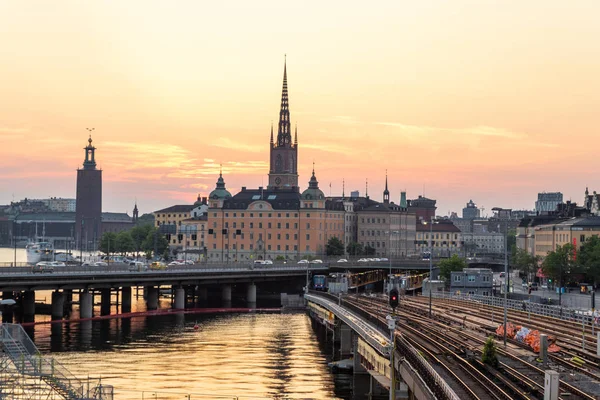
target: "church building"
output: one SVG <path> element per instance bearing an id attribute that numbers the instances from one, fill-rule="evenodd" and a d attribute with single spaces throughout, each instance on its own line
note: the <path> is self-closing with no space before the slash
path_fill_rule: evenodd
<path id="1" fill-rule="evenodd" d="M 324 257 L 326 253 L 326 244 L 330 238 L 336 237 L 344 242 L 344 205 L 327 199 L 319 187 L 314 168 L 307 189 L 300 193 L 298 181 L 298 137 L 296 128 L 292 142 L 286 64 L 284 70 L 280 112 L 276 139 L 271 126 L 269 182 L 267 188 L 249 189 L 243 187 L 241 191 L 233 196 L 226 190 L 223 176 L 220 172 L 216 187 L 209 196 L 207 247 L 207 261 L 239 261 L 263 259 L 299 259 L 307 256 Z"/>

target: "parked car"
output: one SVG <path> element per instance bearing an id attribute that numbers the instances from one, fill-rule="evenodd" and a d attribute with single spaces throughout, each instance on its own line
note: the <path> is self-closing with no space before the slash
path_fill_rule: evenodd
<path id="1" fill-rule="evenodd" d="M 314 259 L 316 260 L 312 260 L 311 263 L 320 264 L 324 263 L 323 262 L 323 261 L 319 259 Z"/>
<path id="2" fill-rule="evenodd" d="M 265 265 L 273 265 L 273 261 L 271 260 L 264 260 L 263 263 Z"/>
<path id="3" fill-rule="evenodd" d="M 532 282 L 530 285 L 530 286 L 532 290 L 533 291 L 537 291 L 539 287 L 538 288 L 538 283 L 536 282 Z"/>
<path id="4" fill-rule="evenodd" d="M 167 265 L 170 266 L 179 266 L 183 265 L 183 263 L 179 261 L 172 261 Z"/>
<path id="5" fill-rule="evenodd" d="M 259 265 L 263 265 L 266 263 L 262 260 L 255 260 L 253 264 L 256 266 Z"/>
<path id="6" fill-rule="evenodd" d="M 499 276 L 500 278 L 504 278 L 506 276 L 505 272 L 500 272 Z"/>
<path id="7" fill-rule="evenodd" d="M 357 261 L 359 262 L 368 262 L 369 260 L 365 258 L 362 258 Z"/>
<path id="8" fill-rule="evenodd" d="M 349 261 L 346 259 L 340 259 L 336 262 L 341 263 L 346 263 Z"/>
<path id="9" fill-rule="evenodd" d="M 296 263 L 301 264 L 308 264 L 309 262 L 308 260 L 304 259 L 300 260 Z"/>
<path id="10" fill-rule="evenodd" d="M 390 260 L 387 258 L 380 258 L 379 260 L 383 262 L 386 262 Z"/>
<path id="11" fill-rule="evenodd" d="M 193 260 L 186 260 L 185 263 L 187 265 L 194 265 L 196 262 Z"/>
<path id="12" fill-rule="evenodd" d="M 108 263 L 102 261 L 98 261 L 93 264 L 94 266 L 98 266 L 103 267 L 108 266 Z"/>

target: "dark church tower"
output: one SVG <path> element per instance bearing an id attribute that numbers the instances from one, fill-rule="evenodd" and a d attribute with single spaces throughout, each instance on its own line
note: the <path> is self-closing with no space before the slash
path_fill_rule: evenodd
<path id="1" fill-rule="evenodd" d="M 298 174 L 297 170 L 298 154 L 297 127 L 295 133 L 294 142 L 292 142 L 287 83 L 286 63 L 284 61 L 284 71 L 280 115 L 278 127 L 277 140 L 273 142 L 273 129 L 271 126 L 270 155 L 270 164 L 268 189 L 292 189 L 297 190 L 298 186 Z"/>
<path id="2" fill-rule="evenodd" d="M 83 164 L 83 168 L 77 170 L 76 207 L 76 221 L 75 230 L 76 242 L 79 249 L 86 251 L 95 251 L 97 249 L 101 234 L 102 200 L 102 171 L 96 168 L 95 153 L 96 148 L 92 144 L 91 134 L 88 141 L 88 146 L 84 147 L 85 153 L 85 160 Z"/>
<path id="3" fill-rule="evenodd" d="M 137 201 L 134 206 L 133 213 L 133 217 L 132 217 L 134 225 L 135 224 L 137 224 L 139 215 L 139 211 L 137 205 Z"/>

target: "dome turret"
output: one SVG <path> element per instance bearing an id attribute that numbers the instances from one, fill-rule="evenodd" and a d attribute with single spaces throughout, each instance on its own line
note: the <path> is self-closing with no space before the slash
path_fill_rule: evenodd
<path id="1" fill-rule="evenodd" d="M 232 196 L 229 191 L 227 191 L 225 187 L 225 183 L 222 174 L 222 170 L 220 170 L 219 178 L 218 179 L 216 184 L 216 188 L 210 193 L 209 198 L 212 199 L 228 199 L 232 197 Z"/>
<path id="2" fill-rule="evenodd" d="M 319 188 L 317 179 L 315 175 L 314 166 L 313 162 L 313 169 L 311 178 L 309 182 L 309 187 L 302 193 L 301 198 L 304 200 L 324 200 L 324 194 Z"/>

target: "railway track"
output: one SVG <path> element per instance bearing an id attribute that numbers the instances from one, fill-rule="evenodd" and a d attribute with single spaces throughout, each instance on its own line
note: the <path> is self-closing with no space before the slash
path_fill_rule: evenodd
<path id="1" fill-rule="evenodd" d="M 544 332 L 550 333 L 558 339 L 562 350 L 556 354 L 549 353 L 549 356 L 553 361 L 566 367 L 579 372 L 589 377 L 600 381 L 600 357 L 588 351 L 583 350 L 581 346 L 577 346 L 577 329 L 568 326 L 569 322 L 548 317 L 543 318 L 551 321 L 538 322 L 537 319 L 542 316 L 535 316 L 533 320 L 525 319 L 522 312 L 516 311 L 512 311 L 507 313 L 509 321 L 516 325 L 521 325 Z M 453 315 L 457 311 L 463 314 L 472 316 L 486 320 L 491 320 L 491 315 L 489 307 L 496 309 L 497 307 L 486 306 L 477 304 L 477 307 L 468 307 L 468 305 L 457 305 L 453 303 L 449 303 L 445 300 L 437 299 L 434 303 L 437 310 L 442 311 L 449 312 L 448 316 Z M 416 296 L 415 298 L 404 298 L 404 306 L 421 307 L 428 303 Z M 586 364 L 582 365 L 572 361 L 573 357 L 583 358 Z M 500 322 L 499 320 L 495 325 L 491 322 L 487 329 L 492 333 Z M 512 340 L 513 344 L 528 349 L 528 347 L 522 343 Z M 589 341 L 589 348 L 595 348 L 596 342 Z M 556 326 L 548 324 L 552 321 Z"/>
<path id="2" fill-rule="evenodd" d="M 462 327 L 461 321 L 456 318 L 444 318 L 440 321 L 430 319 L 422 314 L 424 309 L 409 310 L 403 303 L 398 313 L 398 326 L 406 339 L 441 367 L 446 369 L 460 387 L 468 386 L 474 393 L 465 392 L 472 398 L 521 399 L 534 399 L 543 398 L 543 384 L 545 371 L 507 350 L 497 348 L 497 354 L 502 357 L 499 370 L 483 365 L 478 359 L 481 355 L 481 350 L 486 339 L 490 335 L 490 325 L 481 331 L 486 335 L 482 337 L 476 333 L 468 331 Z M 384 318 L 389 309 L 385 298 L 365 298 L 358 295 L 346 300 L 357 307 L 364 307 L 369 312 Z M 583 399 L 590 400 L 600 398 L 590 394 L 566 382 L 561 380 L 562 399 Z M 465 355 L 471 353 L 473 362 L 467 361 Z M 482 371 L 494 377 L 492 382 Z M 462 373 L 460 378 L 456 373 L 459 369 Z M 481 393 L 482 387 L 486 394 Z"/>

